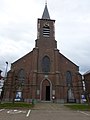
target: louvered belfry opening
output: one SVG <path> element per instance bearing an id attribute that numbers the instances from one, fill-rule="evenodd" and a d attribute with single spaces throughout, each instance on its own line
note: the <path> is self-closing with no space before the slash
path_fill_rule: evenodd
<path id="1" fill-rule="evenodd" d="M 45 37 L 49 37 L 50 35 L 50 30 L 49 26 L 44 26 L 43 29 L 43 36 Z"/>

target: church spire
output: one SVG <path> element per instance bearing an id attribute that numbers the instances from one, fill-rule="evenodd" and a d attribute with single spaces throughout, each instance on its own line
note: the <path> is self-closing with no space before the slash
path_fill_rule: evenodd
<path id="1" fill-rule="evenodd" d="M 47 2 L 46 0 L 44 11 L 42 17 L 42 19 L 50 19 L 50 17 L 47 6 Z"/>

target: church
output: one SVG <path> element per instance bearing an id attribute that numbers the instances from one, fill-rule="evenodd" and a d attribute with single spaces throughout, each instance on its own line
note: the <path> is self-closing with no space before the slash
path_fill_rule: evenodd
<path id="1" fill-rule="evenodd" d="M 4 90 L 3 100 L 6 101 L 17 101 L 32 102 L 30 101 L 35 100 L 38 102 L 44 101 L 48 101 L 52 102 L 53 100 L 56 102 L 62 103 L 77 102 L 77 103 L 80 102 L 81 94 L 82 90 L 81 83 L 81 75 L 79 72 L 79 67 L 74 63 L 67 58 L 62 54 L 61 54 L 57 48 L 57 42 L 55 39 L 55 20 L 50 19 L 50 16 L 47 5 L 46 3 L 45 6 L 42 16 L 42 18 L 37 20 L 37 38 L 35 41 L 35 46 L 32 51 L 27 54 L 11 64 L 11 69 L 8 73 L 7 76 L 7 80 L 5 81 Z"/>

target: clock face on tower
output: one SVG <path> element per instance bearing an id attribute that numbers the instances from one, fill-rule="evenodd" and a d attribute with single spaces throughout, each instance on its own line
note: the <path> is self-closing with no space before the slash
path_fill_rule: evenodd
<path id="1" fill-rule="evenodd" d="M 45 22 L 44 25 L 44 27 L 49 27 L 49 23 Z"/>

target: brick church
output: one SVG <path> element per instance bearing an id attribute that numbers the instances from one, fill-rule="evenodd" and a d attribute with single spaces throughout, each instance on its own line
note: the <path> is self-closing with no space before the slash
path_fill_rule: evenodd
<path id="1" fill-rule="evenodd" d="M 81 76 L 79 72 L 79 67 L 74 63 L 67 58 L 62 54 L 61 54 L 57 48 L 57 42 L 55 39 L 55 20 L 50 19 L 50 16 L 48 10 L 47 5 L 46 3 L 44 10 L 42 17 L 42 18 L 37 20 L 37 38 L 35 41 L 35 46 L 32 51 L 27 54 L 13 63 L 11 65 L 11 69 L 8 73 L 7 75 L 7 79 L 5 82 L 4 89 L 4 93 L 3 100 L 7 101 L 11 101 L 13 100 L 18 101 L 22 101 L 29 102 L 33 100 L 31 99 L 35 99 L 37 101 L 53 101 L 53 99 L 57 102 L 63 103 L 70 102 L 78 102 L 80 101 L 81 91 Z"/>

